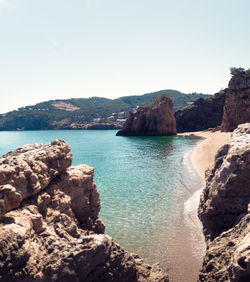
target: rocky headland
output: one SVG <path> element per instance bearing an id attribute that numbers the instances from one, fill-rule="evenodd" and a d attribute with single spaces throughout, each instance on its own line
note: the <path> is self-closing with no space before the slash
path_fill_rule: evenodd
<path id="1" fill-rule="evenodd" d="M 238 125 L 243 123 L 250 122 L 250 70 L 244 71 L 246 70 L 239 68 L 241 69 L 233 69 L 233 73 L 235 72 L 229 83 L 228 89 L 226 93 L 226 97 L 221 128 L 222 131 L 233 131 Z"/>
<path id="2" fill-rule="evenodd" d="M 64 141 L 56 140 L 47 145 L 41 144 L 27 145 L 9 153 L 0 158 L 0 281 L 7 281 L 95 281 L 168 281 L 168 275 L 161 270 L 158 264 L 151 266 L 147 265 L 138 255 L 130 253 L 113 241 L 111 237 L 104 234 L 105 227 L 102 221 L 98 216 L 100 209 L 100 200 L 96 185 L 93 180 L 94 174 L 94 169 L 86 165 L 71 166 L 72 156 L 70 148 Z"/>
<path id="3" fill-rule="evenodd" d="M 202 193 L 198 212 L 201 219 L 206 240 L 207 248 L 202 268 L 199 277 L 199 281 L 249 281 L 250 277 L 250 217 L 249 213 L 250 193 L 249 189 L 250 185 L 250 123 L 240 125 L 233 133 L 229 142 L 222 146 L 216 155 L 213 167 L 206 172 L 206 186 Z"/>
<path id="4" fill-rule="evenodd" d="M 209 128 L 215 128 L 221 125 L 222 120 L 223 116 L 223 111 L 226 95 L 226 90 L 223 90 L 217 93 L 210 97 L 206 98 L 201 98 L 197 100 L 191 105 L 185 107 L 179 111 L 175 112 L 176 124 L 178 132 L 189 132 L 205 130 Z"/>
<path id="5" fill-rule="evenodd" d="M 159 97 L 152 103 L 145 107 L 139 107 L 135 112 L 131 112 L 128 118 L 124 124 L 121 130 L 117 132 L 116 136 L 157 136 L 176 135 L 176 122 L 173 113 L 173 103 L 171 99 L 165 93 Z"/>
<path id="6" fill-rule="evenodd" d="M 175 113 L 177 132 L 189 132 L 205 130 L 211 128 L 220 129 L 225 132 L 232 131 L 237 128 L 238 125 L 243 123 L 250 122 L 250 70 L 245 70 L 242 68 L 233 68 L 231 71 L 232 77 L 229 82 L 228 87 L 208 98 L 201 98 L 190 105 L 183 108 Z"/>

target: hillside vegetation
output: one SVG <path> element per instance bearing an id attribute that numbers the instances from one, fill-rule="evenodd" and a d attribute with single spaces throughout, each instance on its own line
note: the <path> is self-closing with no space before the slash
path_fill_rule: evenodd
<path id="1" fill-rule="evenodd" d="M 190 94 L 186 94 L 173 90 L 163 90 L 155 92 L 136 96 L 128 96 L 112 99 L 96 97 L 86 98 L 74 98 L 66 100 L 52 100 L 44 102 L 31 106 L 20 108 L 16 111 L 12 111 L 5 114 L 0 115 L 0 130 L 30 130 L 53 129 L 61 129 L 74 128 L 74 125 L 79 125 L 96 122 L 121 122 L 128 117 L 130 111 L 134 110 L 139 106 L 145 106 L 154 101 L 159 96 L 162 94 L 167 93 L 174 103 L 174 111 L 178 110 L 200 98 L 208 97 L 207 95 L 194 93 Z"/>

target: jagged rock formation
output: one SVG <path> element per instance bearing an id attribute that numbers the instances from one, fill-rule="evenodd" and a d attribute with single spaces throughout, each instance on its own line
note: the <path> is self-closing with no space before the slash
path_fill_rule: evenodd
<path id="1" fill-rule="evenodd" d="M 19 206 L 23 200 L 43 190 L 56 176 L 65 172 L 72 162 L 72 155 L 69 146 L 63 142 L 55 141 L 50 144 L 51 145 L 37 144 L 24 146 L 14 151 L 10 152 L 1 158 L 0 159 L 0 175 L 1 195 L 3 200 L 0 201 L 0 219 L 8 211 Z"/>
<path id="2" fill-rule="evenodd" d="M 100 206 L 99 194 L 93 181 L 94 169 L 86 165 L 71 167 L 72 155 L 69 147 L 64 141 L 56 140 L 47 145 L 39 144 L 24 146 L 0 158 L 0 281 L 37 281 L 41 282 L 54 281 L 168 281 L 167 275 L 160 269 L 159 265 L 150 266 L 146 264 L 137 255 L 129 253 L 116 243 L 108 236 L 103 234 L 105 229 L 103 222 L 98 217 Z"/>
<path id="3" fill-rule="evenodd" d="M 240 69 L 231 79 L 229 83 L 228 91 L 227 91 L 224 109 L 223 120 L 221 126 L 221 131 L 233 131 L 239 124 L 243 123 L 250 122 L 250 70 L 244 71 L 244 69 Z"/>
<path id="4" fill-rule="evenodd" d="M 184 108 L 175 113 L 177 132 L 199 131 L 220 126 L 222 131 L 233 131 L 240 124 L 250 122 L 250 71 L 239 68 L 232 71 L 233 76 L 230 81 L 228 87 L 211 97 L 207 98 L 200 98 L 191 105 Z"/>
<path id="5" fill-rule="evenodd" d="M 210 128 L 214 128 L 221 125 L 222 120 L 223 116 L 223 111 L 227 88 L 217 93 L 210 97 L 206 98 L 201 98 L 196 101 L 192 104 L 180 110 L 175 113 L 177 132 L 184 132 L 197 131 L 204 130 Z"/>
<path id="6" fill-rule="evenodd" d="M 199 211 L 199 215 L 203 223 L 206 237 L 212 240 L 222 232 L 232 226 L 241 214 L 246 213 L 248 205 L 250 201 L 250 193 L 249 189 L 250 185 L 250 124 L 243 124 L 236 129 L 232 135 L 231 141 L 223 146 L 221 148 L 217 153 L 213 169 L 206 172 L 206 186 L 202 193 Z"/>
<path id="7" fill-rule="evenodd" d="M 219 281 L 223 282 L 226 281 L 234 281 L 232 282 L 240 281 L 245 282 L 250 281 L 250 213 L 248 213 L 242 217 L 242 219 L 235 226 L 214 239 L 215 240 L 207 244 L 206 256 L 205 256 L 202 268 L 199 277 L 199 281 L 210 281 L 208 282 Z"/>
<path id="8" fill-rule="evenodd" d="M 206 255 L 200 275 L 200 281 L 250 281 L 250 189 L 250 123 L 239 125 L 233 133 L 230 142 L 221 147 L 216 156 L 214 167 L 206 172 L 206 186 L 202 194 L 198 213 L 203 224 L 207 247 Z"/>
<path id="9" fill-rule="evenodd" d="M 173 104 L 170 98 L 165 94 L 157 98 L 154 102 L 149 105 L 145 107 L 139 107 L 136 112 L 131 112 L 128 118 L 124 124 L 122 128 L 116 135 L 119 136 L 157 136 L 176 135 L 176 124 L 175 119 L 173 113 Z"/>

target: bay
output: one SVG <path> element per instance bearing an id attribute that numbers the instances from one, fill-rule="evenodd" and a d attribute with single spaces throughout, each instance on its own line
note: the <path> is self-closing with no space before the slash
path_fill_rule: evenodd
<path id="1" fill-rule="evenodd" d="M 189 161 L 185 161 L 185 154 L 194 148 L 199 140 L 186 136 L 148 137 L 115 137 L 116 131 L 112 130 L 79 131 L 61 130 L 59 131 L 16 131 L 0 132 L 0 156 L 25 144 L 31 144 L 37 142 L 47 143 L 55 139 L 63 139 L 70 145 L 73 155 L 73 165 L 85 163 L 95 168 L 95 182 L 100 193 L 102 206 L 100 215 L 106 226 L 106 233 L 128 250 L 138 254 L 150 263 L 160 262 L 165 269 L 171 268 L 176 270 L 176 264 L 186 263 L 188 268 L 188 262 L 181 262 L 178 252 L 185 247 L 190 254 L 189 259 L 193 260 L 191 255 L 198 256 L 192 253 L 194 248 L 185 245 L 193 243 L 184 237 L 192 235 L 186 225 L 184 213 L 184 204 L 201 184 L 199 178 L 191 168 Z M 185 276 L 185 281 L 189 281 L 189 277 Z M 177 277 L 183 277 L 181 274 Z"/>

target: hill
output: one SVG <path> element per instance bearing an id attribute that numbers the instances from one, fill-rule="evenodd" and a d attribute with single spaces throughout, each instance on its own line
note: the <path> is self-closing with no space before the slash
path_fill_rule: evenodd
<path id="1" fill-rule="evenodd" d="M 185 94 L 175 90 L 163 90 L 136 96 L 126 96 L 115 99 L 102 98 L 98 97 L 84 98 L 73 98 L 65 100 L 52 100 L 21 108 L 16 111 L 12 111 L 5 114 L 0 115 L 0 130 L 31 130 L 54 129 L 81 128 L 83 125 L 95 122 L 97 123 L 104 122 L 121 122 L 128 117 L 130 111 L 134 110 L 139 106 L 145 106 L 154 101 L 159 96 L 162 94 L 167 93 L 174 103 L 174 111 L 178 110 L 201 98 L 207 97 L 207 95 L 199 93 Z"/>

